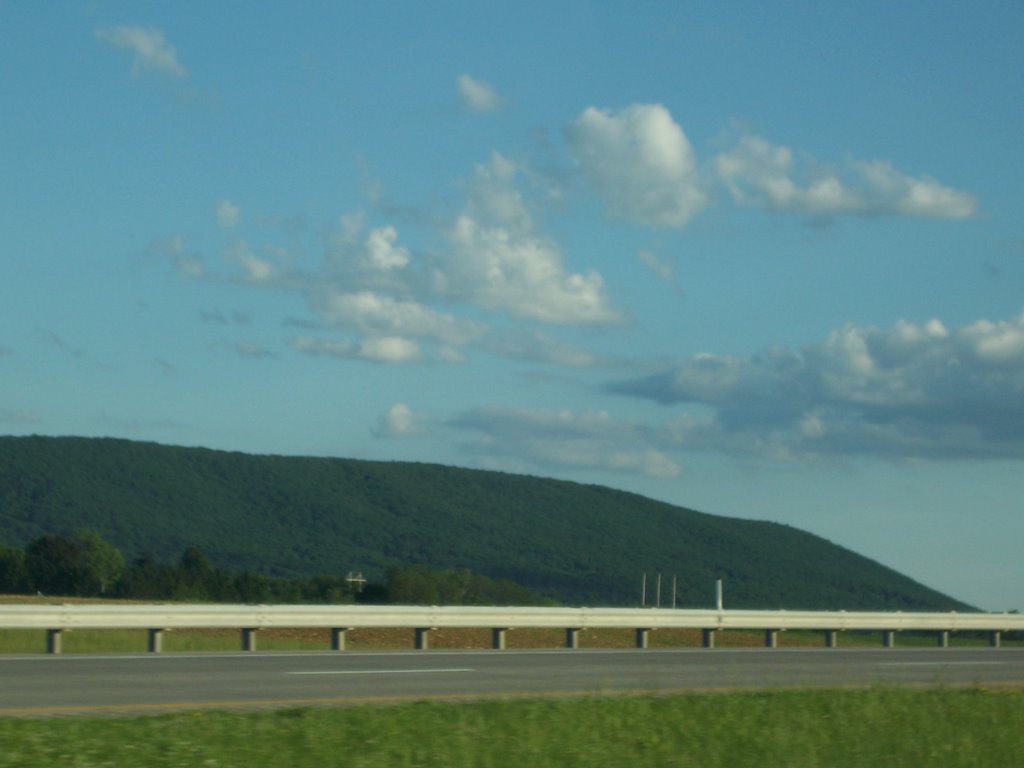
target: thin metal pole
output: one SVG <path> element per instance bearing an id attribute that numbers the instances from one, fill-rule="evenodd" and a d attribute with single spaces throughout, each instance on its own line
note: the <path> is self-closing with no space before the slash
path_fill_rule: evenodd
<path id="1" fill-rule="evenodd" d="M 661 573 L 658 572 L 656 582 L 656 607 L 660 608 L 661 592 Z"/>
<path id="2" fill-rule="evenodd" d="M 646 605 L 646 571 L 643 574 L 642 584 L 641 605 L 643 607 L 647 606 Z"/>

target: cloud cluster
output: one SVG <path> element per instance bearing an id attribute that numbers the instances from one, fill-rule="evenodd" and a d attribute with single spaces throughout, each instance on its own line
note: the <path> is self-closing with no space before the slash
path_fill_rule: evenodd
<path id="1" fill-rule="evenodd" d="M 326 340 L 300 336 L 290 340 L 291 346 L 301 353 L 316 357 L 324 356 L 342 359 L 363 360 L 378 363 L 396 364 L 417 362 L 423 359 L 423 353 L 419 344 L 406 338 L 397 336 L 374 336 L 357 341 L 348 339 L 336 340 Z"/>
<path id="2" fill-rule="evenodd" d="M 496 152 L 488 163 L 479 165 L 466 183 L 465 203 L 448 225 L 435 230 L 444 247 L 420 254 L 405 244 L 395 224 L 370 226 L 364 210 L 344 215 L 328 239 L 321 263 L 303 266 L 284 249 L 271 246 L 254 249 L 242 238 L 223 247 L 220 258 L 227 271 L 211 270 L 198 253 L 186 254 L 183 236 L 159 244 L 184 276 L 296 293 L 304 298 L 316 321 L 305 326 L 343 335 L 324 338 L 307 335 L 289 340 L 292 348 L 305 354 L 385 363 L 462 362 L 469 346 L 495 354 L 541 362 L 580 367 L 594 363 L 596 358 L 541 331 L 499 332 L 481 316 L 493 315 L 496 321 L 524 321 L 552 326 L 587 325 L 619 323 L 623 315 L 612 306 L 601 275 L 595 271 L 575 272 L 568 269 L 558 244 L 538 231 L 518 185 L 523 174 L 517 165 Z M 233 229 L 239 222 L 240 208 L 227 199 L 217 205 L 217 223 L 221 229 Z"/>
<path id="3" fill-rule="evenodd" d="M 547 363 L 570 367 L 583 368 L 593 366 L 599 362 L 599 358 L 588 350 L 565 343 L 540 330 L 531 331 L 508 331 L 491 334 L 482 342 L 481 346 L 505 358 Z"/>
<path id="4" fill-rule="evenodd" d="M 491 309 L 506 311 L 512 315 L 554 324 L 588 324 L 617 322 L 621 316 L 610 305 L 601 275 L 592 270 L 582 274 L 569 272 L 565 267 L 560 249 L 555 242 L 538 234 L 515 183 L 518 167 L 496 152 L 488 164 L 478 166 L 473 177 L 466 206 L 448 233 L 450 248 L 434 268 L 434 286 L 443 294 Z"/>
<path id="5" fill-rule="evenodd" d="M 486 461 L 537 470 L 590 468 L 672 478 L 681 471 L 673 456 L 695 449 L 782 459 L 867 454 L 905 458 L 1021 456 L 1024 446 L 1024 316 L 1005 322 L 977 322 L 951 332 L 937 319 L 920 325 L 904 321 L 887 330 L 849 325 L 800 350 L 773 349 L 749 358 L 699 354 L 662 373 L 612 384 L 608 391 L 687 409 L 658 425 L 617 419 L 606 412 L 479 407 L 443 422 L 443 428 L 477 436 L 470 448 Z M 465 362 L 468 349 L 508 358 L 581 369 L 608 361 L 552 335 L 552 329 L 623 324 L 625 313 L 614 305 L 599 271 L 571 267 L 559 243 L 542 230 L 528 183 L 537 179 L 533 169 L 496 151 L 463 181 L 464 198 L 417 241 L 400 219 L 376 221 L 385 211 L 347 213 L 325 243 L 323 260 L 310 265 L 273 246 L 253 248 L 240 237 L 220 251 L 227 275 L 210 268 L 179 236 L 160 245 L 187 276 L 291 293 L 304 299 L 313 319 L 287 344 L 301 355 L 386 364 Z M 703 161 L 667 108 L 658 104 L 635 104 L 620 110 L 586 108 L 565 130 L 565 148 L 579 176 L 615 217 L 651 228 L 682 228 L 719 200 L 810 218 L 884 215 L 960 219 L 978 214 L 974 198 L 925 176 L 911 177 L 882 161 L 849 160 L 837 170 L 754 135 L 741 136 L 731 149 Z M 382 415 L 373 433 L 380 438 L 407 437 L 441 427 L 399 402 Z M 502 104 L 491 87 L 466 75 L 456 81 L 466 110 L 491 112 Z M 675 284 L 672 262 L 650 249 L 639 252 L 640 261 L 659 278 Z M 216 205 L 216 224 L 225 231 L 239 227 L 241 209 L 226 198 Z M 234 347 L 244 357 L 270 357 L 273 351 L 252 341 Z M 162 38 L 136 52 L 164 50 Z"/>
<path id="6" fill-rule="evenodd" d="M 648 226 L 682 228 L 711 201 L 713 189 L 724 187 L 736 204 L 815 218 L 827 218 L 840 215 L 876 216 L 889 215 L 958 219 L 977 215 L 977 203 L 971 195 L 944 185 L 927 176 L 914 177 L 903 174 L 884 161 L 847 160 L 845 174 L 807 158 L 798 163 L 791 148 L 771 143 L 758 135 L 741 136 L 734 148 L 701 164 L 681 125 L 662 104 L 635 104 L 617 111 L 587 107 L 566 130 L 567 146 L 582 176 L 603 200 L 612 215 Z"/>
<path id="7" fill-rule="evenodd" d="M 133 76 L 138 76 L 147 71 L 151 71 L 182 78 L 189 74 L 178 60 L 176 48 L 165 39 L 162 31 L 157 28 L 123 25 L 95 30 L 95 34 L 97 39 L 117 48 L 128 50 L 134 54 L 132 72 Z"/>
<path id="8" fill-rule="evenodd" d="M 692 216 L 707 204 L 707 196 L 701 184 L 696 156 L 683 130 L 663 105 L 636 105 L 617 112 L 588 107 L 566 131 L 570 152 L 584 175 L 603 198 L 614 215 L 653 226 L 680 227 L 686 225 Z"/>
<path id="9" fill-rule="evenodd" d="M 928 177 L 915 178 L 902 174 L 885 161 L 864 162 L 848 160 L 849 172 L 844 178 L 835 169 L 818 167 L 807 162 L 808 169 L 799 167 L 790 148 L 772 144 L 758 136 L 745 136 L 734 149 L 714 159 L 715 173 L 726 185 L 737 203 L 814 217 L 850 214 L 863 216 L 882 215 L 900 215 L 955 219 L 968 218 L 976 214 L 977 206 L 972 196 L 942 185 Z"/>
<path id="10" fill-rule="evenodd" d="M 371 215 L 362 210 L 341 217 L 339 228 L 330 237 L 322 263 L 300 268 L 285 250 L 268 245 L 254 249 L 242 238 L 222 249 L 222 262 L 229 265 L 228 275 L 211 270 L 198 252 L 187 252 L 180 236 L 162 246 L 188 277 L 285 290 L 302 296 L 327 338 L 308 335 L 290 340 L 293 348 L 306 354 L 389 363 L 465 361 L 467 346 L 507 357 L 574 367 L 596 365 L 597 355 L 564 343 L 538 327 L 622 325 L 627 315 L 612 303 L 603 275 L 595 269 L 572 270 L 558 241 L 542 232 L 523 190 L 543 175 L 496 152 L 464 181 L 465 198 L 454 214 L 437 220 L 426 241 L 441 246 L 419 251 L 407 244 L 393 220 L 368 225 Z M 662 104 L 634 104 L 618 111 L 587 107 L 565 130 L 566 149 L 581 177 L 602 199 L 612 215 L 649 227 L 681 228 L 718 197 L 715 187 L 724 188 L 738 204 L 815 217 L 886 214 L 962 218 L 977 212 L 972 197 L 928 179 L 905 176 L 886 163 L 849 161 L 847 175 L 794 160 L 792 151 L 755 136 L 742 137 L 733 149 L 702 164 L 679 123 Z M 102 40 L 134 49 L 142 65 L 176 72 L 177 56 L 156 30 L 121 27 L 97 33 Z M 463 74 L 456 82 L 466 107 L 478 111 L 495 110 L 502 100 L 488 85 Z M 672 263 L 649 249 L 640 251 L 639 258 L 656 276 L 675 285 Z M 239 227 L 241 209 L 223 198 L 215 208 L 218 227 L 226 231 Z"/>
<path id="11" fill-rule="evenodd" d="M 1024 314 L 1006 322 L 977 321 L 952 332 L 936 319 L 920 325 L 903 321 L 886 330 L 849 324 L 801 350 L 775 349 L 750 358 L 700 354 L 661 374 L 616 383 L 610 390 L 667 404 L 697 404 L 713 409 L 713 418 L 701 420 L 684 417 L 673 423 L 662 439 L 682 449 L 715 448 L 733 453 L 785 458 L 867 454 L 904 458 L 1024 457 Z"/>
<path id="12" fill-rule="evenodd" d="M 486 407 L 466 411 L 451 420 L 450 426 L 476 433 L 480 438 L 465 447 L 475 455 L 505 461 L 525 462 L 526 468 L 549 472 L 552 466 L 575 469 L 603 469 L 643 474 L 652 477 L 673 477 L 679 474 L 680 467 L 663 452 L 651 446 L 651 436 L 644 426 L 614 419 L 604 411 L 551 411 Z"/>

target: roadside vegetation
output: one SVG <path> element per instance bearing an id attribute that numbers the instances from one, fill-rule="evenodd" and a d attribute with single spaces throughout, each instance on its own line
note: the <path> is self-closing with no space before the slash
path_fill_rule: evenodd
<path id="1" fill-rule="evenodd" d="M 176 562 L 159 562 L 146 553 L 127 565 L 121 552 L 94 531 L 80 530 L 72 535 L 47 534 L 29 543 L 25 549 L 0 545 L 0 593 L 132 599 L 249 603 L 304 603 L 317 604 L 382 603 L 437 605 L 539 605 L 552 603 L 508 579 L 494 579 L 461 569 L 435 570 L 419 565 L 390 568 L 381 583 L 339 575 L 325 575 L 289 578 L 269 576 L 251 571 L 233 571 L 214 567 L 203 553 L 190 545 Z"/>
<path id="2" fill-rule="evenodd" d="M 929 766 L 1002 768 L 1019 765 L 1024 742 L 1024 690 L 870 688 L 866 689 L 706 693 L 653 697 L 506 700 L 469 703 L 426 702 L 355 708 L 307 708 L 268 712 L 193 711 L 179 714 L 136 717 L 0 718 L 0 767 L 15 768 L 44 765 L 95 766 L 260 766 L 264 768 L 344 765 L 353 768 L 400 768 L 429 765 L 486 767 L 663 766 L 833 768 L 883 765 L 892 768 Z"/>

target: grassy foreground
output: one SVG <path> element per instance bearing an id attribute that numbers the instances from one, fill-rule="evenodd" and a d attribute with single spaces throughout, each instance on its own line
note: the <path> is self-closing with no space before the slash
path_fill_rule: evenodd
<path id="1" fill-rule="evenodd" d="M 558 766 L 729 766 L 843 767 L 848 766 L 986 766 L 1019 766 L 1024 748 L 1024 691 L 1018 690 L 873 688 L 842 690 L 810 690 L 568 700 L 521 700 L 466 703 L 417 703 L 391 706 L 239 713 L 209 711 L 138 718 L 0 719 L 0 766 L 254 766 L 298 768 L 305 766 Z"/>

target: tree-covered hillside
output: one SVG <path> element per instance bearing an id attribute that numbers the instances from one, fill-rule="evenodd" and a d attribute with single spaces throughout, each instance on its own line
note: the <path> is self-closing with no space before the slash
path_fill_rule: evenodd
<path id="1" fill-rule="evenodd" d="M 132 559 L 145 554 L 172 560 L 191 545 L 203 551 L 216 566 L 290 577 L 358 571 L 379 580 L 389 567 L 412 564 L 461 569 L 495 578 L 508 578 L 565 604 L 634 605 L 639 601 L 642 574 L 664 573 L 662 605 L 668 601 L 670 578 L 676 576 L 680 607 L 709 606 L 716 578 L 725 581 L 727 608 L 962 610 L 970 608 L 874 562 L 810 534 L 779 524 L 716 517 L 606 488 L 524 476 L 423 464 L 250 455 L 109 439 L 0 437 L 0 542 L 17 547 L 48 533 L 66 533 L 84 528 L 96 531 Z"/>

